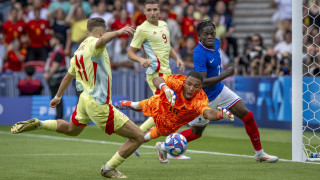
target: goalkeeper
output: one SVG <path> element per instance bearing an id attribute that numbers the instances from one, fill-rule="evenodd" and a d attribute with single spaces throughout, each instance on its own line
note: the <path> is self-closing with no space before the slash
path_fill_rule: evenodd
<path id="1" fill-rule="evenodd" d="M 218 111 L 211 109 L 208 105 L 208 99 L 205 93 L 202 89 L 203 78 L 199 72 L 193 71 L 188 74 L 187 77 L 183 75 L 170 75 L 162 77 L 157 77 L 153 79 L 154 86 L 162 90 L 159 95 L 155 95 L 147 99 L 138 102 L 124 101 L 116 102 L 114 106 L 122 110 L 126 109 L 130 109 L 143 112 L 145 116 L 153 117 L 155 125 L 155 127 L 147 132 L 144 137 L 145 141 L 157 138 L 161 136 L 166 136 L 177 131 L 182 126 L 190 122 L 200 115 L 211 121 L 217 121 L 224 118 L 234 120 L 233 116 L 227 109 L 223 109 L 218 107 Z M 156 147 L 159 153 L 159 159 L 161 163 L 168 163 L 166 153 L 162 150 L 160 142 L 157 142 Z"/>

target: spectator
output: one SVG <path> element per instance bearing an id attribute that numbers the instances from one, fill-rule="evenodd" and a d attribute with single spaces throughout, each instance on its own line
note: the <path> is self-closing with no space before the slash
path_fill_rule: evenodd
<path id="1" fill-rule="evenodd" d="M 122 9 L 120 12 L 119 17 L 113 22 L 111 26 L 111 30 L 117 30 L 121 29 L 126 26 L 131 26 L 131 20 L 128 16 L 127 10 L 126 9 Z M 120 39 L 128 39 L 129 37 L 128 35 L 124 34 L 123 35 L 119 35 L 115 40 L 114 38 L 114 45 L 113 47 L 107 46 L 108 50 L 113 52 L 109 54 L 112 58 L 117 56 L 122 51 L 121 42 L 122 40 Z"/>
<path id="2" fill-rule="evenodd" d="M 192 4 L 188 4 L 187 8 L 186 9 L 186 15 L 182 18 L 181 25 L 181 29 L 183 37 L 187 37 L 189 35 L 194 35 L 195 30 L 195 26 L 194 22 L 193 15 L 195 11 L 195 6 Z"/>
<path id="3" fill-rule="evenodd" d="M 97 7 L 97 12 L 96 12 L 92 14 L 91 14 L 89 18 L 99 17 L 104 19 L 106 23 L 107 30 L 111 29 L 110 28 L 111 23 L 113 22 L 114 18 L 112 13 L 107 11 L 107 5 L 105 0 L 100 0 Z"/>
<path id="4" fill-rule="evenodd" d="M 276 67 L 277 57 L 273 49 L 271 48 L 270 48 L 266 51 L 266 55 L 261 58 L 259 73 L 259 75 L 264 76 L 268 76 L 275 77 L 276 73 Z"/>
<path id="5" fill-rule="evenodd" d="M 68 14 L 72 7 L 72 5 L 68 2 L 70 1 L 60 0 L 55 0 L 57 1 L 52 1 L 49 6 L 48 11 L 49 9 L 48 17 L 49 15 L 51 16 L 55 13 L 57 9 L 62 9 L 64 12 L 64 14 Z"/>
<path id="6" fill-rule="evenodd" d="M 277 62 L 277 64 L 276 75 L 278 76 L 291 75 L 291 55 L 288 53 L 284 53 L 283 55 L 282 53 L 282 57 L 281 60 Z"/>
<path id="7" fill-rule="evenodd" d="M 70 49 L 71 49 L 71 55 L 72 57 L 74 53 L 78 48 L 80 44 L 86 37 L 87 27 L 87 23 L 88 19 L 87 19 L 85 14 L 80 4 L 78 3 L 79 4 L 75 4 L 69 13 L 66 18 L 66 24 L 71 26 L 71 41 L 72 41 Z"/>
<path id="8" fill-rule="evenodd" d="M 281 28 L 281 22 L 286 19 L 292 19 L 292 0 L 272 0 L 271 2 L 271 6 L 275 8 L 277 8 L 277 10 L 272 17 L 272 21 L 275 27 Z"/>
<path id="9" fill-rule="evenodd" d="M 184 60 L 185 65 L 186 69 L 193 69 L 194 66 L 193 61 L 193 53 L 195 46 L 195 38 L 194 40 L 193 36 L 188 36 L 185 38 L 186 46 L 183 47 L 180 54 L 182 59 Z"/>
<path id="10" fill-rule="evenodd" d="M 29 11 L 27 21 L 30 21 L 35 19 L 36 18 L 35 16 L 35 12 L 34 12 L 36 9 L 39 10 L 39 18 L 45 20 L 47 20 L 48 11 L 46 7 L 45 9 L 43 6 L 44 3 L 43 0 L 33 0 L 32 3 L 31 10 Z"/>
<path id="11" fill-rule="evenodd" d="M 161 19 L 167 23 L 170 35 L 170 43 L 173 48 L 177 51 L 180 49 L 180 45 L 182 42 L 182 35 L 180 27 L 177 21 L 171 18 L 168 17 L 170 17 L 169 13 L 170 9 L 169 3 L 168 1 L 164 1 L 162 4 L 162 9 L 161 7 L 160 15 Z"/>
<path id="12" fill-rule="evenodd" d="M 40 9 L 35 9 L 34 12 L 33 10 L 35 19 L 28 22 L 26 26 L 26 33 L 27 33 L 29 37 L 30 43 L 27 53 L 27 57 L 26 61 L 34 60 L 38 60 L 39 59 L 43 61 L 46 61 L 49 46 L 48 41 L 50 38 L 49 32 L 50 28 L 49 23 L 48 21 L 40 18 Z"/>
<path id="13" fill-rule="evenodd" d="M 66 24 L 64 11 L 61 9 L 59 8 L 54 10 L 54 18 L 53 16 L 50 20 L 50 24 L 52 28 L 53 33 L 52 31 L 50 34 L 61 34 L 63 37 L 63 42 L 62 42 L 65 48 L 65 54 L 69 56 L 71 52 L 70 53 L 71 40 L 71 32 L 70 27 Z"/>
<path id="14" fill-rule="evenodd" d="M 19 80 L 18 83 L 18 87 L 21 96 L 26 95 L 40 95 L 42 94 L 42 90 L 43 88 L 42 84 L 40 80 L 33 79 L 33 76 L 35 72 L 35 68 L 32 66 L 28 66 L 25 68 L 26 78 L 22 80 Z"/>
<path id="15" fill-rule="evenodd" d="M 57 93 L 58 90 L 61 82 L 67 71 L 66 64 L 65 56 L 63 46 L 63 35 L 59 34 L 54 34 L 50 40 L 50 45 L 53 49 L 49 58 L 48 59 L 46 63 L 46 70 L 44 74 L 44 77 L 48 84 L 51 92 L 52 98 L 54 98 Z M 56 108 L 56 119 L 62 119 L 63 117 L 63 105 L 62 100 L 61 102 Z"/>
<path id="16" fill-rule="evenodd" d="M 117 54 L 112 60 L 112 68 L 115 69 L 134 69 L 134 62 L 128 59 L 127 55 L 128 49 L 128 38 L 121 38 L 119 39 L 120 43 L 120 46 L 121 50 Z"/>
<path id="17" fill-rule="evenodd" d="M 227 43 L 226 34 L 226 27 L 220 24 L 220 17 L 221 17 L 220 15 L 215 13 L 213 16 L 212 20 L 215 25 L 216 29 L 216 38 L 218 38 L 219 39 L 221 44 L 220 45 L 220 49 L 222 49 L 224 51 L 228 50 L 227 49 L 228 41 Z"/>
<path id="18" fill-rule="evenodd" d="M 90 3 L 86 1 L 80 0 L 69 0 L 69 1 L 73 8 L 74 6 L 79 7 L 79 5 L 82 9 L 86 17 L 89 17 L 92 12 L 92 9 Z"/>
<path id="19" fill-rule="evenodd" d="M 308 75 L 311 76 L 315 76 L 315 75 L 319 76 L 319 69 L 320 59 L 319 48 L 316 44 L 312 44 L 308 46 L 307 54 L 307 58 L 304 62 L 305 65 L 303 67 L 303 73 Z"/>
<path id="20" fill-rule="evenodd" d="M 137 11 L 134 13 L 133 20 L 136 27 L 142 24 L 146 19 L 146 17 L 143 12 L 144 6 L 144 1 L 142 0 L 138 0 L 136 4 L 137 8 Z"/>
<path id="21" fill-rule="evenodd" d="M 234 29 L 235 29 L 235 25 L 233 22 L 232 18 L 226 11 L 226 6 L 224 2 L 222 1 L 218 1 L 216 4 L 215 9 L 215 13 L 219 14 L 220 16 L 220 24 L 226 27 L 226 38 L 228 42 L 226 53 L 229 57 L 232 55 L 234 56 L 232 57 L 236 57 L 238 56 L 238 52 L 237 49 L 238 49 L 237 45 L 237 41 L 235 37 L 233 37 Z M 233 52 L 231 55 L 231 47 Z"/>
<path id="22" fill-rule="evenodd" d="M 286 19 L 281 22 L 281 25 L 278 29 L 277 27 L 273 35 L 273 42 L 276 43 L 280 42 L 284 40 L 285 33 L 288 31 L 291 31 L 292 27 L 291 19 Z"/>
<path id="23" fill-rule="evenodd" d="M 187 4 L 183 1 L 180 3 L 178 5 L 176 0 L 168 0 L 169 4 L 169 8 L 170 12 L 169 13 L 169 18 L 172 19 L 176 20 L 180 22 L 183 16 L 183 10 L 182 6 L 186 6 Z"/>
<path id="24" fill-rule="evenodd" d="M 194 18 L 197 22 L 197 23 L 201 21 L 202 20 L 208 20 L 211 18 L 208 15 L 209 8 L 208 10 L 208 5 L 204 3 L 201 3 L 198 8 L 198 11 L 195 12 L 193 16 Z"/>
<path id="25" fill-rule="evenodd" d="M 4 59 L 7 59 L 7 64 L 6 70 L 15 71 L 19 71 L 23 70 L 23 64 L 25 60 L 26 56 L 26 50 L 22 48 L 21 44 L 20 39 L 14 39 L 10 45 L 8 45 L 6 52 L 4 56 Z"/>
<path id="26" fill-rule="evenodd" d="M 17 38 L 21 38 L 21 37 L 24 32 L 25 24 L 23 21 L 19 21 L 18 18 L 18 10 L 14 8 L 12 8 L 9 16 L 9 20 L 5 22 L 2 26 L 2 31 L 5 41 L 6 44 L 10 44 L 13 39 Z"/>
<path id="27" fill-rule="evenodd" d="M 292 35 L 291 31 L 287 31 L 284 36 L 284 38 L 285 40 L 278 43 L 274 48 L 275 52 L 278 54 L 282 54 L 287 53 L 292 54 Z"/>

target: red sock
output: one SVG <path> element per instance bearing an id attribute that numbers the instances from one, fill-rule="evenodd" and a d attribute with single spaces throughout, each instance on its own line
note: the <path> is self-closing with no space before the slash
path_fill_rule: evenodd
<path id="1" fill-rule="evenodd" d="M 192 141 L 201 137 L 201 136 L 194 134 L 191 129 L 186 129 L 188 130 L 185 130 L 179 133 L 182 135 L 186 138 L 187 142 L 188 142 Z"/>
<path id="2" fill-rule="evenodd" d="M 250 138 L 255 150 L 258 151 L 262 149 L 262 148 L 260 140 L 260 136 L 259 131 L 254 119 L 253 113 L 250 111 L 248 114 L 241 119 L 244 123 L 245 127 L 247 133 Z"/>

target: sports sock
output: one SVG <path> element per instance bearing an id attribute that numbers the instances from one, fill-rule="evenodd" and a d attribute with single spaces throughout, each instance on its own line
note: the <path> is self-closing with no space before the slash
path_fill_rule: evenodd
<path id="1" fill-rule="evenodd" d="M 259 155 L 264 152 L 262 148 L 261 150 L 257 151 L 255 149 L 255 155 Z"/>
<path id="2" fill-rule="evenodd" d="M 136 109 L 141 109 L 141 108 L 138 104 L 140 103 L 138 102 L 131 102 L 131 107 L 132 107 Z"/>
<path id="3" fill-rule="evenodd" d="M 42 126 L 42 129 L 48 130 L 51 131 L 56 131 L 57 129 L 57 121 L 55 120 L 48 120 L 44 121 L 41 121 L 41 124 L 43 125 L 40 125 L 40 129 L 41 127 Z"/>
<path id="4" fill-rule="evenodd" d="M 262 148 L 260 140 L 260 136 L 259 131 L 254 119 L 253 113 L 250 110 L 249 113 L 246 115 L 241 119 L 244 123 L 246 131 L 251 140 L 252 144 L 254 147 L 255 151 L 259 151 L 263 149 Z"/>
<path id="5" fill-rule="evenodd" d="M 161 149 L 162 150 L 166 152 L 165 146 L 163 142 L 162 142 L 160 147 Z"/>
<path id="6" fill-rule="evenodd" d="M 150 129 L 155 126 L 154 119 L 151 117 L 150 117 L 140 126 L 140 130 L 141 129 L 143 133 L 145 133 Z"/>
<path id="7" fill-rule="evenodd" d="M 106 163 L 105 168 L 106 168 L 110 167 L 108 168 L 114 169 L 124 162 L 125 160 L 124 158 L 120 156 L 118 152 L 116 152 L 114 156 Z"/>
<path id="8" fill-rule="evenodd" d="M 185 130 L 179 133 L 182 135 L 186 138 L 187 142 L 188 142 L 192 141 L 201 137 L 202 136 L 197 135 L 192 132 L 191 128 L 186 130 Z"/>

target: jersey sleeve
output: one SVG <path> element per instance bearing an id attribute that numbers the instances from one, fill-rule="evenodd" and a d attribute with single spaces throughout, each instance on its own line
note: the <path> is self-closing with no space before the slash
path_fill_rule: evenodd
<path id="1" fill-rule="evenodd" d="M 183 82 L 186 78 L 184 75 L 170 75 L 162 77 L 165 81 L 165 82 L 167 85 L 168 86 L 173 90 L 176 91 L 179 89 Z"/>
<path id="2" fill-rule="evenodd" d="M 101 57 L 103 53 L 104 49 L 105 51 L 105 46 L 99 47 L 101 48 L 96 48 L 96 46 L 95 46 L 97 42 L 100 39 L 96 38 L 90 37 L 92 39 L 89 39 L 88 43 L 90 47 L 90 50 L 92 54 L 92 56 L 97 57 Z"/>
<path id="3" fill-rule="evenodd" d="M 207 72 L 207 63 L 206 63 L 207 61 L 206 56 L 205 56 L 201 53 L 198 51 L 194 51 L 193 57 L 194 69 L 195 71 L 199 71 L 199 72 L 203 71 Z"/>
<path id="4" fill-rule="evenodd" d="M 75 58 L 73 57 L 70 61 L 70 66 L 68 70 L 68 73 L 73 76 L 76 76 L 75 62 Z"/>
<path id="5" fill-rule="evenodd" d="M 136 30 L 135 34 L 134 35 L 131 43 L 130 46 L 134 48 L 140 49 L 142 45 L 145 40 L 145 37 L 141 26 L 139 26 Z"/>
<path id="6" fill-rule="evenodd" d="M 202 89 L 201 92 L 200 91 L 198 97 L 195 98 L 193 104 L 192 102 L 194 109 L 195 107 L 195 111 L 199 114 L 200 114 L 204 117 L 205 117 L 204 114 L 203 114 L 206 109 L 211 109 L 208 104 L 209 102 L 209 101 L 206 95 L 203 91 Z"/>

